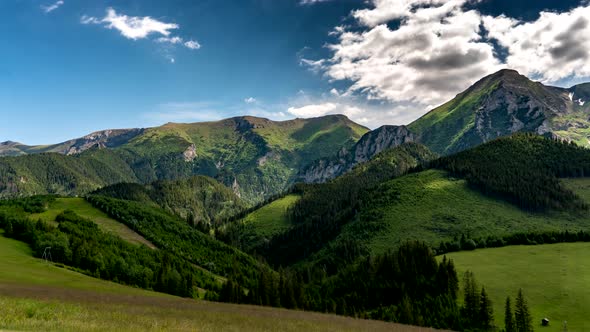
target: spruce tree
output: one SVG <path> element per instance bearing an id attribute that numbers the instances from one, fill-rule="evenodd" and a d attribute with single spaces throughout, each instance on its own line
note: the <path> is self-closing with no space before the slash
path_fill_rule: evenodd
<path id="1" fill-rule="evenodd" d="M 486 292 L 484 287 L 482 287 L 480 296 L 479 315 L 479 323 L 481 328 L 485 330 L 490 330 L 493 326 L 493 310 L 491 301 L 488 296 Z"/>
<path id="2" fill-rule="evenodd" d="M 532 332 L 533 330 L 532 323 L 532 319 L 528 307 L 528 305 L 521 289 L 520 288 L 518 295 L 516 299 L 515 312 L 515 322 L 516 332 Z"/>
<path id="3" fill-rule="evenodd" d="M 505 326 L 505 332 L 516 332 L 514 318 L 512 311 L 510 297 L 506 297 L 505 310 L 505 320 L 504 318 Z"/>
<path id="4" fill-rule="evenodd" d="M 469 325 L 473 327 L 477 325 L 478 320 L 480 299 L 477 289 L 477 283 L 474 276 L 472 272 L 468 271 L 464 273 L 464 301 L 462 311 L 462 315 L 466 320 Z"/>

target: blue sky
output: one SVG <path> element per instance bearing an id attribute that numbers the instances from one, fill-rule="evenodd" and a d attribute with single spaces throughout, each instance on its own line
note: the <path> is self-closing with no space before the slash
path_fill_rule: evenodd
<path id="1" fill-rule="evenodd" d="M 341 112 L 368 126 L 407 123 L 465 88 L 482 76 L 503 67 L 514 67 L 522 73 L 545 82 L 566 85 L 587 79 L 590 69 L 586 47 L 564 55 L 554 50 L 567 41 L 562 35 L 587 35 L 583 18 L 589 5 L 579 1 L 525 1 L 487 0 L 476 4 L 468 0 L 327 0 L 323 1 L 283 0 L 193 0 L 175 1 L 127 0 L 1 0 L 0 5 L 0 27 L 3 31 L 0 63 L 0 141 L 13 140 L 29 144 L 54 143 L 84 135 L 99 129 L 156 126 L 169 121 L 188 122 L 214 120 L 237 115 L 251 114 L 280 120 Z M 527 48 L 525 41 L 544 31 L 538 45 L 544 44 L 545 54 Z M 435 9 L 441 12 L 447 23 L 440 25 L 440 18 L 417 19 Z M 420 32 L 430 30 L 438 36 L 416 45 Z M 526 62 L 532 52 L 541 54 L 535 69 Z M 456 46 L 459 57 L 446 52 Z M 542 11 L 551 12 L 553 16 L 540 17 Z M 407 5 L 391 9 L 393 2 Z M 547 29 L 547 21 L 555 26 L 560 28 Z M 462 33 L 474 29 L 475 36 Z M 443 59 L 459 59 L 450 63 Z"/>

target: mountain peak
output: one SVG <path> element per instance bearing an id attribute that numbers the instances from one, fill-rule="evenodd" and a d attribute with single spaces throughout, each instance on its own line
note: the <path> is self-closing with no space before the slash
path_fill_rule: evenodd
<path id="1" fill-rule="evenodd" d="M 513 69 L 502 69 L 493 74 L 491 74 L 491 76 L 500 77 L 524 77 L 517 71 Z"/>
<path id="2" fill-rule="evenodd" d="M 568 112 L 568 103 L 576 93 L 571 90 L 569 99 L 567 89 L 545 86 L 541 83 L 533 81 L 514 70 L 503 69 L 482 79 L 450 101 L 433 110 L 413 123 L 408 127 L 418 136 L 419 141 L 435 152 L 441 154 L 451 154 L 488 141 L 517 132 L 532 132 L 540 134 L 547 134 L 555 129 L 551 128 L 552 120 Z"/>
<path id="3" fill-rule="evenodd" d="M 7 140 L 9 141 L 1 142 L 0 141 L 0 146 L 9 146 L 20 145 L 21 143 L 13 141 Z"/>
<path id="4" fill-rule="evenodd" d="M 502 69 L 502 70 L 487 76 L 478 81 L 472 88 L 478 88 L 487 87 L 494 84 L 501 83 L 507 83 L 511 85 L 516 85 L 527 86 L 527 83 L 533 83 L 530 79 L 525 76 L 520 74 L 518 71 L 510 69 Z"/>

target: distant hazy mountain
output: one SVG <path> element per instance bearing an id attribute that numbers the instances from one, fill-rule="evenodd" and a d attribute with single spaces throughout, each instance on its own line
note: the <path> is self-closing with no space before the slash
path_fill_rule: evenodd
<path id="1" fill-rule="evenodd" d="M 30 146 L 15 142 L 9 141 L 0 143 L 0 156 L 16 156 L 41 153 L 49 153 L 51 152 L 68 155 L 78 154 L 94 147 L 105 148 L 114 148 L 122 145 L 128 142 L 135 137 L 143 133 L 144 129 L 121 129 L 117 130 L 107 130 L 96 132 L 80 138 L 67 141 L 59 144 L 35 146 Z"/>
<path id="2" fill-rule="evenodd" d="M 6 155 L 30 155 L 13 158 L 0 158 L 0 196 L 40 193 L 82 194 L 106 185 L 122 182 L 150 183 L 157 180 L 185 178 L 194 175 L 206 175 L 217 179 L 230 187 L 246 201 L 255 202 L 284 190 L 294 181 L 299 170 L 318 158 L 327 157 L 342 148 L 349 148 L 369 130 L 340 115 L 308 119 L 301 119 L 279 122 L 253 117 L 238 117 L 215 122 L 184 124 L 170 123 L 157 128 L 101 131 L 82 138 L 51 146 L 26 146 L 13 142 L 0 144 L 0 151 Z M 40 152 L 55 152 L 58 154 L 45 154 Z"/>

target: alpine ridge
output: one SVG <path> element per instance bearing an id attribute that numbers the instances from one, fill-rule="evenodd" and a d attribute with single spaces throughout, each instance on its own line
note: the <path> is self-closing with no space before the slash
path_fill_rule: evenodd
<path id="1" fill-rule="evenodd" d="M 286 190 L 296 179 L 298 171 L 317 159 L 329 156 L 342 147 L 350 148 L 369 130 L 340 115 L 329 115 L 323 117 L 307 119 L 297 119 L 279 122 L 250 116 L 236 117 L 219 121 L 187 124 L 169 123 L 159 127 L 142 129 L 108 130 L 91 134 L 81 138 L 50 146 L 27 146 L 12 142 L 0 144 L 0 155 L 9 155 L 14 157 L 0 158 L 0 196 L 12 196 L 38 194 L 83 195 L 98 188 L 120 182 L 151 183 L 158 180 L 171 180 L 187 178 L 198 174 L 214 178 L 229 187 L 247 203 L 255 203 Z"/>

